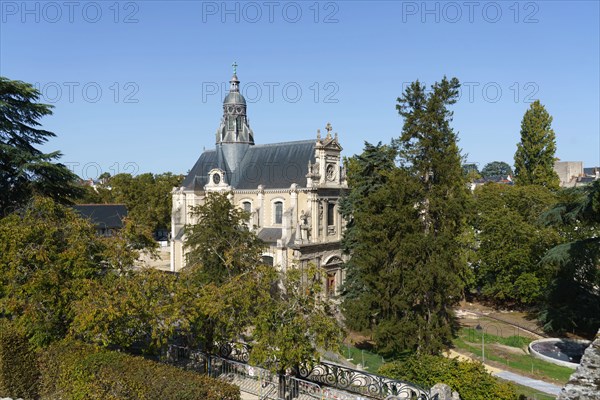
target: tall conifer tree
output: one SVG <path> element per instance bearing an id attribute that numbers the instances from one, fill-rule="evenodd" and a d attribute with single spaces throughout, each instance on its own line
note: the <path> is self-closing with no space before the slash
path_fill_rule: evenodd
<path id="1" fill-rule="evenodd" d="M 364 185 L 352 188 L 349 197 L 351 203 L 352 225 L 346 236 L 348 249 L 352 254 L 348 272 L 350 278 L 343 306 L 348 326 L 356 328 L 372 328 L 379 352 L 395 355 L 406 349 L 423 353 L 437 353 L 450 343 L 453 332 L 453 316 L 451 307 L 461 298 L 466 274 L 466 265 L 461 239 L 465 235 L 467 206 L 469 197 L 456 135 L 450 126 L 452 114 L 448 107 L 457 101 L 459 81 L 445 79 L 433 85 L 431 92 L 426 93 L 424 86 L 417 81 L 410 85 L 398 101 L 397 109 L 405 121 L 401 137 L 392 144 L 399 166 L 389 164 L 382 148 L 378 157 L 371 155 L 374 149 L 368 147 L 358 160 L 378 160 L 384 168 L 376 169 L 378 176 L 372 181 L 385 183 L 365 190 Z M 349 180 L 369 184 L 365 177 L 370 168 L 349 168 Z"/>
<path id="2" fill-rule="evenodd" d="M 517 145 L 517 150 L 514 157 L 515 163 L 515 183 L 519 185 L 529 185 L 531 184 L 545 186 L 551 189 L 558 189 L 559 183 L 559 179 L 554 169 L 556 145 L 555 133 L 551 127 L 552 118 L 540 101 L 536 100 L 525 113 L 521 125 L 521 141 Z"/>
<path id="3" fill-rule="evenodd" d="M 55 162 L 61 156 L 60 152 L 44 153 L 36 147 L 43 144 L 56 134 L 40 128 L 39 118 L 52 114 L 52 106 L 38 102 L 41 95 L 31 84 L 0 77 L 0 217 L 26 205 L 34 194 L 50 197 L 59 202 L 69 203 L 84 193 L 77 183 L 78 177 L 64 165 Z"/>

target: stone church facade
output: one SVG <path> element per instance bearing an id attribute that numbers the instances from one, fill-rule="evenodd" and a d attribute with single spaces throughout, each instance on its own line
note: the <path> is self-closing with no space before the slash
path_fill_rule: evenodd
<path id="1" fill-rule="evenodd" d="M 171 271 L 178 271 L 185 266 L 184 225 L 197 223 L 189 213 L 191 207 L 201 204 L 208 192 L 227 192 L 233 204 L 251 213 L 251 226 L 260 238 L 267 243 L 268 249 L 263 256 L 267 260 L 280 268 L 303 267 L 310 263 L 323 267 L 326 273 L 326 290 L 329 295 L 338 294 L 344 278 L 344 271 L 341 267 L 346 255 L 342 255 L 340 243 L 345 223 L 339 212 L 339 198 L 348 187 L 340 155 L 342 148 L 339 143 L 337 133 L 332 135 L 331 125 L 327 123 L 326 132 L 322 137 L 319 129 L 315 139 L 262 145 L 255 144 L 253 132 L 249 125 L 246 102 L 239 89 L 239 81 L 235 71 L 230 83 L 230 90 L 223 102 L 223 116 L 217 132 L 215 149 L 204 151 L 183 182 L 181 187 L 172 190 L 173 206 L 172 216 Z"/>

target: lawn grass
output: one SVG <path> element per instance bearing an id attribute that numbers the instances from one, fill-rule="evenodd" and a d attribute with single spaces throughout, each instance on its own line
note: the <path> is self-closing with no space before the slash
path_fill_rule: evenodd
<path id="1" fill-rule="evenodd" d="M 381 365 L 385 362 L 382 356 L 367 350 L 356 348 L 358 347 L 352 346 L 344 345 L 341 350 L 343 357 L 347 359 L 352 359 L 349 361 L 356 365 L 361 364 L 363 368 L 369 372 L 373 373 L 377 373 Z"/>
<path id="2" fill-rule="evenodd" d="M 525 395 L 528 399 L 537 400 L 555 400 L 556 396 L 543 392 L 539 391 L 535 389 L 524 386 L 519 385 L 512 382 L 510 382 L 515 388 L 517 395 Z"/>
<path id="3" fill-rule="evenodd" d="M 572 369 L 549 363 L 533 357 L 528 354 L 518 354 L 499 351 L 488 344 L 497 343 L 518 348 L 524 348 L 532 339 L 517 336 L 503 337 L 492 335 L 486 333 L 483 338 L 485 343 L 485 359 L 493 361 L 503 364 L 507 370 L 512 370 L 516 372 L 525 372 L 529 375 L 541 380 L 550 380 L 560 384 L 566 383 L 573 372 Z M 482 354 L 482 337 L 481 333 L 471 328 L 461 328 L 458 336 L 453 343 L 456 348 L 473 354 L 480 358 Z"/>

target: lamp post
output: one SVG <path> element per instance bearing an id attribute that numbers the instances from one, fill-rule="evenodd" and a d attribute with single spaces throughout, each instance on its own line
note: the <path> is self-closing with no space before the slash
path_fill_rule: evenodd
<path id="1" fill-rule="evenodd" d="M 478 324 L 475 329 L 481 333 L 482 337 L 482 363 L 486 362 L 485 361 L 485 357 L 484 338 L 484 331 L 483 327 L 479 324 Z"/>

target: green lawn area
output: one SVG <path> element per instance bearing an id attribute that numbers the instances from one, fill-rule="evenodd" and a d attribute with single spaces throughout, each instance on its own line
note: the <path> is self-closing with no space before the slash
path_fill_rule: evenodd
<path id="1" fill-rule="evenodd" d="M 353 359 L 349 361 L 356 365 L 361 364 L 365 370 L 372 373 L 376 373 L 381 365 L 385 362 L 382 356 L 372 352 L 365 350 L 360 349 L 353 346 L 344 345 L 341 350 L 343 357 L 347 359 Z"/>
<path id="2" fill-rule="evenodd" d="M 550 380 L 562 385 L 567 381 L 574 370 L 537 359 L 527 354 L 498 348 L 498 346 L 493 346 L 494 343 L 521 349 L 525 349 L 528 343 L 533 340 L 520 336 L 501 337 L 486 333 L 483 338 L 485 343 L 485 359 L 493 361 L 503 364 L 507 370 L 511 370 L 515 372 L 525 372 L 538 379 Z M 458 337 L 453 341 L 454 345 L 457 349 L 471 353 L 478 357 L 482 355 L 482 334 L 473 328 L 461 328 Z"/>
<path id="3" fill-rule="evenodd" d="M 519 385 L 512 382 L 510 382 L 516 389 L 517 395 L 523 395 L 530 399 L 537 400 L 554 400 L 557 398 L 553 395 L 542 392 L 536 390 L 528 387 Z"/>

